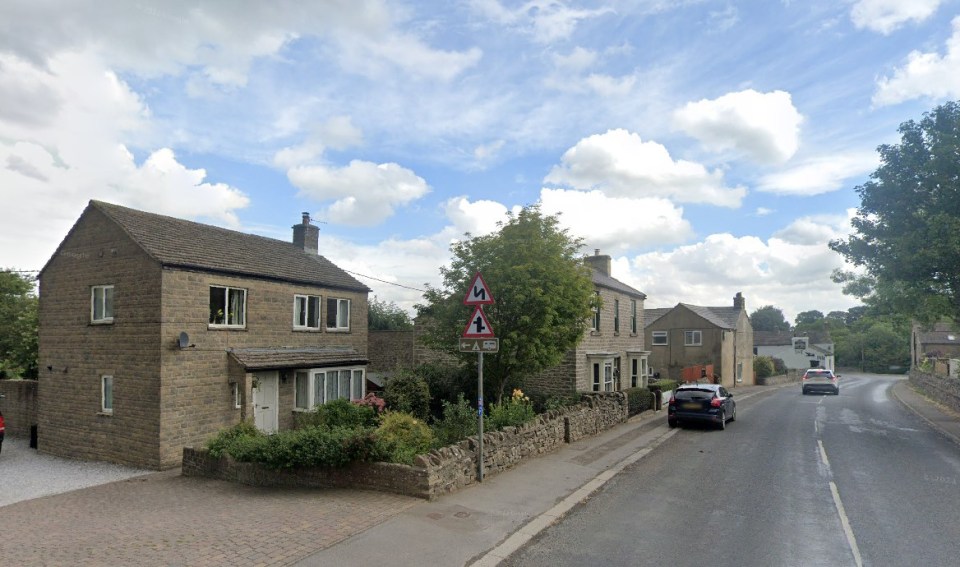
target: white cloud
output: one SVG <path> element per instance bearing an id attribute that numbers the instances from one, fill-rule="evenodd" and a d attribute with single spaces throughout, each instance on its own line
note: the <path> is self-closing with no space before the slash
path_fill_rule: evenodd
<path id="1" fill-rule="evenodd" d="M 446 216 L 453 224 L 450 230 L 459 237 L 468 233 L 475 237 L 493 233 L 498 229 L 497 223 L 507 222 L 507 207 L 499 202 L 487 200 L 483 200 L 471 202 L 465 197 L 455 197 L 446 201 L 443 205 Z"/>
<path id="2" fill-rule="evenodd" d="M 909 22 L 922 22 L 935 13 L 943 0 L 858 0 L 851 9 L 851 19 L 857 28 L 866 28 L 887 35 Z"/>
<path id="3" fill-rule="evenodd" d="M 495 159 L 505 145 L 505 140 L 500 139 L 489 143 L 480 145 L 474 148 L 473 155 L 478 165 L 482 165 Z"/>
<path id="4" fill-rule="evenodd" d="M 803 245 L 819 245 L 840 238 L 844 238 L 849 235 L 852 229 L 850 223 L 856 212 L 856 209 L 849 209 L 844 215 L 815 215 L 802 217 L 795 220 L 786 227 L 776 232 L 773 237 L 788 244 Z"/>
<path id="5" fill-rule="evenodd" d="M 761 178 L 757 186 L 758 191 L 784 195 L 815 195 L 842 189 L 849 179 L 864 177 L 879 165 L 878 155 L 874 152 L 851 152 L 816 157 L 808 159 L 799 164 L 784 171 L 766 175 Z"/>
<path id="6" fill-rule="evenodd" d="M 704 100 L 689 103 L 674 113 L 674 120 L 678 127 L 701 142 L 709 151 L 720 152 L 731 150 L 742 153 L 756 161 L 764 163 L 781 163 L 793 156 L 799 147 L 800 126 L 804 119 L 794 106 L 789 93 L 782 91 L 762 93 L 749 89 L 744 91 L 730 93 L 713 100 Z"/>
<path id="7" fill-rule="evenodd" d="M 0 249 L 4 249 L 7 263 L 28 269 L 38 268 L 46 261 L 90 199 L 99 199 L 165 214 L 210 221 L 236 227 L 238 223 L 235 211 L 248 205 L 248 198 L 238 189 L 224 184 L 207 182 L 204 169 L 191 169 L 178 162 L 172 150 L 163 147 L 150 152 L 139 166 L 123 139 L 137 140 L 150 135 L 149 109 L 129 87 L 90 53 L 62 53 L 48 61 L 45 69 L 38 68 L 11 54 L 0 55 L 0 109 L 27 93 L 35 97 L 32 114 L 0 112 L 0 188 L 5 209 L 4 230 L 0 235 Z"/>
<path id="8" fill-rule="evenodd" d="M 775 210 L 770 208 L 762 207 L 758 207 L 755 212 L 755 216 L 760 217 L 767 216 L 775 212 Z"/>
<path id="9" fill-rule="evenodd" d="M 427 194 L 429 190 L 427 183 L 413 172 L 394 163 L 376 164 L 368 161 L 352 160 L 348 166 L 340 167 L 321 165 L 293 167 L 287 174 L 291 183 L 300 189 L 302 194 L 319 201 L 334 201 L 328 208 L 325 214 L 332 221 L 355 226 L 375 226 L 393 215 L 396 207 L 405 205 Z"/>
<path id="10" fill-rule="evenodd" d="M 541 210 L 547 214 L 559 214 L 560 224 L 569 229 L 574 236 L 583 238 L 585 246 L 590 249 L 598 248 L 611 253 L 681 243 L 694 234 L 691 225 L 683 217 L 683 210 L 663 198 L 640 198 L 608 197 L 599 191 L 583 192 L 542 188 L 540 196 Z"/>
<path id="11" fill-rule="evenodd" d="M 566 2 L 555 0 L 529 0 L 515 9 L 506 8 L 499 0 L 471 0 L 470 5 L 480 14 L 500 24 L 516 28 L 522 32 L 531 35 L 536 42 L 547 43 L 568 38 L 572 35 L 581 21 L 598 17 L 611 12 L 611 7 L 591 10 L 570 8 Z"/>
<path id="12" fill-rule="evenodd" d="M 350 117 L 344 116 L 336 116 L 331 118 L 325 123 L 316 128 L 314 132 L 300 145 L 283 148 L 276 153 L 273 160 L 274 164 L 280 168 L 287 169 L 310 163 L 322 156 L 328 147 L 338 150 L 344 149 L 361 144 L 363 140 L 363 134 L 361 130 L 353 125 Z"/>
<path id="13" fill-rule="evenodd" d="M 960 97 L 960 15 L 952 20 L 953 33 L 946 43 L 946 54 L 942 56 L 936 53 L 913 51 L 908 55 L 906 63 L 901 67 L 895 69 L 892 76 L 882 77 L 877 81 L 877 89 L 872 100 L 875 105 L 882 106 L 894 104 L 917 98 L 928 97 L 936 99 Z"/>
<path id="14" fill-rule="evenodd" d="M 738 207 L 746 193 L 743 187 L 726 187 L 723 182 L 723 173 L 718 170 L 710 172 L 703 165 L 685 160 L 673 160 L 665 147 L 655 142 L 643 142 L 639 135 L 620 129 L 586 137 L 564 153 L 561 164 L 553 167 L 544 182 L 586 191 L 597 189 L 610 197 L 640 198 L 647 197 L 667 198 L 677 202 L 710 204 L 728 207 Z"/>

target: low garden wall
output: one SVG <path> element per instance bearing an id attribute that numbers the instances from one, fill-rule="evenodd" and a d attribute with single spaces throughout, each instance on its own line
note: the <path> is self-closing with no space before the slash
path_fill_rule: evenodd
<path id="1" fill-rule="evenodd" d="M 256 463 L 238 462 L 226 455 L 218 459 L 210 456 L 206 448 L 184 448 L 182 475 L 228 480 L 256 486 L 339 488 L 370 489 L 432 499 L 477 482 L 477 436 L 415 457 L 414 465 L 358 462 L 342 468 L 271 469 Z M 492 476 L 510 468 L 523 460 L 555 451 L 563 445 L 597 434 L 627 420 L 628 416 L 627 396 L 621 392 L 586 395 L 582 403 L 560 410 L 552 410 L 521 426 L 485 433 L 483 439 L 484 475 Z"/>
<path id="2" fill-rule="evenodd" d="M 960 379 L 934 374 L 923 372 L 919 370 L 911 370 L 909 377 L 909 382 L 929 397 L 947 406 L 956 411 L 960 412 Z"/>
<path id="3" fill-rule="evenodd" d="M 802 374 L 801 370 L 788 370 L 785 374 L 763 378 L 756 378 L 756 384 L 759 385 L 775 386 L 800 381 Z"/>

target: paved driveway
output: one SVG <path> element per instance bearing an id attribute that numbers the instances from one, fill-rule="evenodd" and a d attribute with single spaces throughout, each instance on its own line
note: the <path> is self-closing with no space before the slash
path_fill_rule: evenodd
<path id="1" fill-rule="evenodd" d="M 178 470 L 148 473 L 105 465 L 53 459 L 68 476 L 69 466 L 96 466 L 101 474 L 88 477 L 91 487 L 43 496 L 42 482 L 21 478 L 30 473 L 29 462 L 50 464 L 46 455 L 38 455 L 21 443 L 5 443 L 0 458 L 0 493 L 16 503 L 0 501 L 0 564 L 28 566 L 134 565 L 145 566 L 287 565 L 363 531 L 423 501 L 415 498 L 359 490 L 308 490 L 256 488 L 208 479 L 182 477 Z M 119 475 L 111 483 L 108 474 Z M 28 485 L 33 495 L 26 497 Z"/>
<path id="2" fill-rule="evenodd" d="M 8 437 L 4 440 L 0 460 L 0 507 L 22 501 L 49 495 L 61 493 L 147 474 L 153 471 L 143 470 L 112 464 L 65 459 L 41 453 L 29 447 L 29 442 L 25 439 Z"/>

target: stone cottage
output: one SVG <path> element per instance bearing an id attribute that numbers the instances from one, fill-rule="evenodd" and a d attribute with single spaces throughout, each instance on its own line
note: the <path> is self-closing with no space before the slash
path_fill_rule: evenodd
<path id="1" fill-rule="evenodd" d="M 306 215 L 293 228 L 292 243 L 145 212 L 92 200 L 40 273 L 40 294 L 38 443 L 41 451 L 68 457 L 102 460 L 158 470 L 179 466 L 184 446 L 202 444 L 221 428 L 249 419 L 265 432 L 293 426 L 295 413 L 337 398 L 357 399 L 364 395 L 367 358 L 367 299 L 370 289 L 318 253 L 319 230 Z"/>

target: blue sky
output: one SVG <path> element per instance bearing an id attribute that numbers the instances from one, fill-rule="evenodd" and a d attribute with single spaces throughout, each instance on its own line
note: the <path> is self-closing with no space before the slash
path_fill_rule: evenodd
<path id="1" fill-rule="evenodd" d="M 0 4 L 0 188 L 4 204 L 0 226 L 0 266 L 36 270 L 44 264 L 90 198 L 288 240 L 303 210 L 321 224 L 320 252 L 367 283 L 378 297 L 411 309 L 425 283 L 436 285 L 452 240 L 493 230 L 508 210 L 537 202 L 583 240 L 585 255 L 597 249 L 613 257 L 614 276 L 648 294 L 647 307 L 730 304 L 738 291 L 746 295 L 748 310 L 775 304 L 792 320 L 798 311 L 845 309 L 855 304 L 828 277 L 843 262 L 826 244 L 849 233 L 849 218 L 859 201 L 854 190 L 878 166 L 876 146 L 898 141 L 897 126 L 947 100 L 960 99 L 960 0 L 667 1 L 594 2 L 533 0 L 238 2 L 54 2 L 13 0 Z"/>

